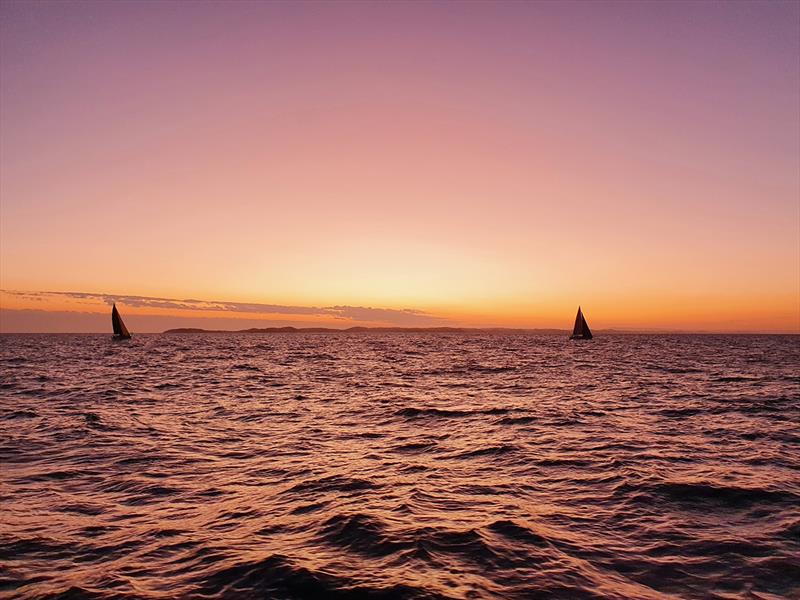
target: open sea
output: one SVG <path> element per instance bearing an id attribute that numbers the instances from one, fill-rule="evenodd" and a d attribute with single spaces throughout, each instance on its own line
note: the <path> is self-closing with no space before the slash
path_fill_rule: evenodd
<path id="1" fill-rule="evenodd" d="M 800 598 L 800 336 L 600 335 L 590 342 L 570 342 L 563 336 L 476 334 L 351 333 L 347 334 L 231 334 L 137 335 L 128 342 L 112 342 L 110 335 L 2 335 L 0 344 L 0 595 L 11 598 L 222 598 L 325 599 L 728 598 L 757 599 Z"/>

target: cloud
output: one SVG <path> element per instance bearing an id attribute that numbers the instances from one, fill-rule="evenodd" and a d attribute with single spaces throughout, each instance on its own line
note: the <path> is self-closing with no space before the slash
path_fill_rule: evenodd
<path id="1" fill-rule="evenodd" d="M 415 309 L 396 309 L 341 305 L 326 307 L 317 307 L 222 301 L 210 301 L 194 299 L 180 299 L 134 295 L 80 292 L 28 291 L 0 290 L 0 292 L 29 300 L 40 301 L 55 297 L 101 302 L 110 306 L 115 303 L 130 307 L 158 308 L 180 311 L 208 311 L 225 313 L 270 314 L 316 316 L 325 316 L 353 322 L 369 322 L 400 326 L 440 326 L 449 323 L 448 319 Z"/>
<path id="2" fill-rule="evenodd" d="M 377 321 L 410 326 L 443 324 L 446 320 L 415 309 L 391 309 L 367 307 L 345 306 L 333 306 L 325 309 L 328 313 L 343 319 L 358 321 Z"/>

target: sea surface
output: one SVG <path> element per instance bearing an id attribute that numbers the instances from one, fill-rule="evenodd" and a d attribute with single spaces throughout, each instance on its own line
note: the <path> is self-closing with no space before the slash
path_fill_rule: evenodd
<path id="1" fill-rule="evenodd" d="M 591 342 L 570 342 L 562 336 L 470 334 L 355 333 L 351 334 L 138 335 L 128 342 L 113 342 L 108 335 L 0 335 L 0 595 L 12 598 L 482 598 L 767 599 L 800 597 L 800 336 L 599 335 Z"/>

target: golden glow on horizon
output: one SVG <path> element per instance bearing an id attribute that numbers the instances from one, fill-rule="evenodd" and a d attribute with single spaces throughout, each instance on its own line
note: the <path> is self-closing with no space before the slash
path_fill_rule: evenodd
<path id="1" fill-rule="evenodd" d="M 257 311 L 182 309 L 129 305 L 122 300 L 116 303 L 126 316 L 154 316 L 167 318 L 166 324 L 156 331 L 172 327 L 181 327 L 184 319 L 227 319 L 231 323 L 225 326 L 215 325 L 208 328 L 242 328 L 260 326 L 294 325 L 304 327 L 314 326 L 342 328 L 356 326 L 424 326 L 535 328 L 568 329 L 576 307 L 566 301 L 519 304 L 512 303 L 453 307 L 433 307 L 425 310 L 425 316 L 438 319 L 434 321 L 414 322 L 396 321 L 391 317 L 339 318 L 326 314 L 290 314 L 265 310 Z M 796 310 L 790 308 L 793 297 L 787 296 L 755 309 L 743 299 L 733 305 L 721 296 L 674 296 L 665 298 L 643 298 L 640 305 L 635 299 L 628 298 L 582 304 L 594 329 L 640 329 L 647 330 L 800 332 L 800 321 Z M 10 311 L 46 310 L 51 312 L 109 314 L 110 305 L 97 299 L 79 299 L 55 296 L 31 298 L 0 292 L 0 309 L 4 309 L 7 320 Z M 0 331 L 15 331 L 13 324 L 0 320 Z M 373 306 L 372 308 L 401 310 L 406 307 Z M 332 305 L 317 304 L 322 310 Z M 203 324 L 194 322 L 191 326 L 197 327 Z M 260 320 L 270 321 L 258 326 Z M 243 326 L 235 324 L 247 321 Z"/>

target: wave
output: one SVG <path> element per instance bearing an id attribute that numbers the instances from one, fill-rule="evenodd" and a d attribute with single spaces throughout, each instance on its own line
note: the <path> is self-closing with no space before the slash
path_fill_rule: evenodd
<path id="1" fill-rule="evenodd" d="M 519 417 L 505 417 L 498 420 L 498 423 L 504 425 L 529 424 L 536 422 L 538 419 L 534 416 L 521 416 Z"/>
<path id="2" fill-rule="evenodd" d="M 237 363 L 230 368 L 236 370 L 249 371 L 260 371 L 261 369 L 257 366 L 246 363 Z"/>
<path id="3" fill-rule="evenodd" d="M 425 554 L 434 558 L 443 555 L 457 555 L 472 563 L 479 565 L 484 568 L 497 566 L 502 560 L 501 556 L 481 535 L 476 529 L 459 530 L 440 528 L 424 528 L 416 532 L 415 536 L 417 545 L 424 550 Z"/>
<path id="4" fill-rule="evenodd" d="M 516 371 L 518 367 L 510 366 L 493 366 L 475 365 L 468 368 L 468 371 L 472 371 L 491 374 L 496 373 L 502 373 Z"/>
<path id="5" fill-rule="evenodd" d="M 154 385 L 155 389 L 160 390 L 165 390 L 178 389 L 182 387 L 180 384 L 169 382 L 161 382 Z"/>
<path id="6" fill-rule="evenodd" d="M 422 589 L 405 584 L 395 584 L 366 586 L 358 583 L 356 579 L 338 576 L 296 565 L 288 556 L 278 554 L 274 554 L 259 560 L 243 562 L 218 570 L 197 583 L 201 596 L 222 597 L 242 595 L 272 598 L 329 598 L 333 600 L 363 599 L 368 600 L 446 600 L 446 596 L 430 593 Z"/>
<path id="7" fill-rule="evenodd" d="M 76 551 L 80 551 L 83 546 L 72 543 L 68 543 L 45 537 L 39 536 L 27 538 L 14 538 L 4 535 L 0 540 L 0 560 L 7 561 L 13 560 L 20 556 L 38 557 L 45 556 L 55 559 L 71 557 Z"/>
<path id="8" fill-rule="evenodd" d="M 705 413 L 708 411 L 698 408 L 686 407 L 684 408 L 667 408 L 659 410 L 658 413 L 664 416 L 678 418 L 683 417 L 687 417 Z"/>
<path id="9" fill-rule="evenodd" d="M 572 467 L 575 466 L 583 467 L 592 466 L 596 461 L 589 458 L 581 459 L 577 458 L 557 457 L 541 457 L 533 460 L 537 465 L 544 466 L 557 466 L 561 467 L 568 466 Z"/>
<path id="10" fill-rule="evenodd" d="M 687 374 L 704 373 L 703 369 L 690 367 L 657 367 L 656 370 L 672 374 Z"/>
<path id="11" fill-rule="evenodd" d="M 429 369 L 418 372 L 419 375 L 426 376 L 432 376 L 466 375 L 470 373 L 495 374 L 516 371 L 518 367 L 512 366 L 494 366 L 478 364 L 471 364 L 469 365 L 464 365 L 450 366 L 445 368 Z"/>
<path id="12" fill-rule="evenodd" d="M 510 520 L 499 520 L 491 523 L 488 527 L 489 530 L 502 535 L 514 541 L 520 542 L 536 546 L 545 547 L 550 545 L 551 543 L 547 538 L 537 533 Z"/>
<path id="13" fill-rule="evenodd" d="M 170 497 L 179 496 L 185 493 L 185 489 L 171 485 L 165 485 L 139 480 L 129 479 L 125 479 L 107 484 L 103 486 L 103 492 L 122 496 L 118 501 L 122 504 L 130 506 L 138 506 L 158 502 Z"/>
<path id="14" fill-rule="evenodd" d="M 392 450 L 396 452 L 405 453 L 414 453 L 436 449 L 439 446 L 434 442 L 412 442 L 408 443 L 402 444 L 393 447 Z"/>
<path id="15" fill-rule="evenodd" d="M 359 478 L 334 475 L 315 479 L 307 480 L 297 484 L 288 489 L 285 493 L 294 494 L 306 494 L 310 492 L 318 493 L 329 492 L 358 492 L 368 490 L 377 489 L 381 486 L 374 482 Z"/>
<path id="16" fill-rule="evenodd" d="M 327 520 L 322 526 L 320 533 L 320 538 L 323 542 L 346 548 L 355 552 L 372 556 L 385 556 L 408 548 L 409 544 L 392 540 L 385 532 L 385 525 L 375 517 L 360 513 L 350 515 L 336 515 Z"/>
<path id="17" fill-rule="evenodd" d="M 462 459 L 467 458 L 494 456 L 499 456 L 514 452 L 518 450 L 516 446 L 508 444 L 502 444 L 504 445 L 499 445 L 480 448 L 474 450 L 468 451 L 454 455 L 452 458 Z"/>
<path id="18" fill-rule="evenodd" d="M 726 485 L 704 482 L 662 482 L 638 486 L 627 484 L 621 486 L 626 494 L 646 494 L 649 498 L 658 497 L 682 504 L 703 507 L 719 506 L 731 508 L 748 508 L 754 506 L 766 506 L 774 504 L 788 504 L 800 502 L 800 495 L 783 490 L 772 490 L 762 487 L 754 488 Z"/>
<path id="19" fill-rule="evenodd" d="M 514 409 L 497 407 L 484 409 L 445 409 L 435 408 L 405 407 L 394 412 L 398 416 L 409 418 L 435 417 L 448 418 L 456 418 L 487 415 L 494 415 L 507 414 Z"/>
<path id="20" fill-rule="evenodd" d="M 21 419 L 34 418 L 39 416 L 37 412 L 32 410 L 26 410 L 15 410 L 3 411 L 2 418 L 11 420 L 12 419 Z"/>
<path id="21" fill-rule="evenodd" d="M 463 417 L 475 414 L 471 411 L 448 409 L 426 408 L 406 407 L 396 411 L 396 415 L 410 418 L 425 417 L 441 417 L 450 418 Z"/>

